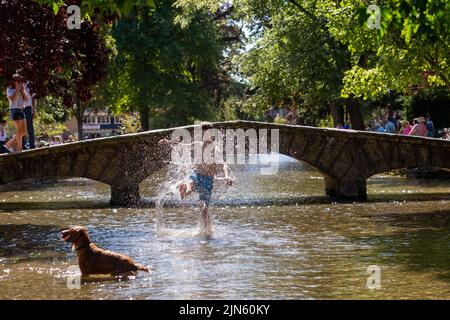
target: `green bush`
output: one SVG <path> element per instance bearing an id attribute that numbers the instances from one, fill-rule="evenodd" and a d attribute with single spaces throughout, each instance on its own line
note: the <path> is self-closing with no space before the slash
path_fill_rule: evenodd
<path id="1" fill-rule="evenodd" d="M 448 89 L 444 88 L 430 88 L 428 89 L 423 89 L 412 96 L 408 99 L 404 99 L 404 117 L 411 121 L 415 118 L 421 116 L 425 117 L 426 113 L 430 114 L 434 123 L 435 129 L 446 128 L 450 127 L 450 93 Z"/>

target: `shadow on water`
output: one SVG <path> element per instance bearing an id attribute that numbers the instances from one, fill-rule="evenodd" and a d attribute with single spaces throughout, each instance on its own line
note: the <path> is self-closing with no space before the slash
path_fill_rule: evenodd
<path id="1" fill-rule="evenodd" d="M 419 202 L 429 201 L 450 200 L 450 193 L 443 193 L 439 192 L 431 193 L 433 192 L 428 193 L 416 193 L 408 194 L 400 193 L 398 194 L 392 193 L 380 195 L 381 194 L 369 194 L 369 198 L 368 203 L 382 203 L 395 201 L 399 202 L 404 201 L 421 201 Z"/>
<path id="2" fill-rule="evenodd" d="M 450 282 L 450 272 L 449 268 L 450 254 L 450 211 L 442 210 L 437 210 L 433 211 L 416 213 L 385 213 L 365 214 L 364 217 L 370 217 L 379 227 L 382 234 L 370 236 L 359 237 L 353 240 L 370 245 L 373 249 L 375 254 L 386 262 L 386 265 L 400 265 L 408 270 L 415 272 L 435 272 L 437 278 L 445 281 Z M 392 228 L 401 230 L 385 233 L 385 229 Z"/>
<path id="3" fill-rule="evenodd" d="M 0 225 L 0 257 L 14 257 L 16 261 L 19 260 L 49 259 L 49 252 L 53 252 L 57 256 L 62 256 L 67 252 L 66 248 L 59 243 L 61 227 L 54 225 L 17 224 L 8 224 L 4 225 Z"/>
<path id="4" fill-rule="evenodd" d="M 47 201 L 37 202 L 39 201 L 31 202 L 0 202 L 0 211 L 10 212 L 19 211 L 23 211 L 58 210 L 81 209 L 99 209 L 112 208 L 108 201 L 99 202 L 95 202 L 90 200 L 85 201 Z"/>
<path id="5" fill-rule="evenodd" d="M 40 179 L 27 179 L 8 183 L 0 186 L 0 192 L 7 192 L 30 191 L 39 191 L 47 187 L 57 184 L 61 186 L 69 186 L 75 185 L 74 180 L 67 180 L 51 178 L 44 178 Z"/>

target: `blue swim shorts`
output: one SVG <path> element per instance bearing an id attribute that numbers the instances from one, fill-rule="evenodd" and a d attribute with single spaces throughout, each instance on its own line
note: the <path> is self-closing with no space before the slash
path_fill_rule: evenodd
<path id="1" fill-rule="evenodd" d="M 190 175 L 190 179 L 194 185 L 195 189 L 194 190 L 199 193 L 199 199 L 204 202 L 208 205 L 210 201 L 212 193 L 213 187 L 213 178 L 212 176 L 208 176 L 202 175 L 198 173 L 194 170 Z"/>

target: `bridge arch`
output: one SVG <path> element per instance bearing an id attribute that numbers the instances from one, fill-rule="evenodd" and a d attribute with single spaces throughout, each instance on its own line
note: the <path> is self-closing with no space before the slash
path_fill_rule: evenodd
<path id="1" fill-rule="evenodd" d="M 426 138 L 347 130 L 342 130 L 241 121 L 231 121 L 203 125 L 202 129 L 216 128 L 221 130 L 230 129 L 263 129 L 279 131 L 279 152 L 308 164 L 315 168 L 324 176 L 326 194 L 337 199 L 350 199 L 363 200 L 367 199 L 366 180 L 373 175 L 400 168 L 409 168 L 432 167 L 450 169 L 450 141 Z M 176 128 L 162 130 L 155 130 L 141 133 L 84 141 L 23 152 L 19 154 L 0 155 L 0 184 L 30 178 L 57 177 L 79 177 L 95 180 L 111 186 L 111 200 L 112 204 L 127 205 L 140 201 L 139 184 L 153 173 L 163 167 L 170 158 L 170 150 L 158 146 L 157 142 L 164 137 L 169 137 Z M 182 128 L 192 131 L 200 126 L 188 126 Z"/>

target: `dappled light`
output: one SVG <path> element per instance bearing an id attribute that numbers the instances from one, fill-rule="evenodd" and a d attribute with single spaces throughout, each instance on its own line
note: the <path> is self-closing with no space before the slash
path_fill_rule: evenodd
<path id="1" fill-rule="evenodd" d="M 450 299 L 450 30 L 450 1 L 282 0 L 0 0 L 0 121 L 0 300 L 159 300 L 179 300 L 162 308 L 146 307 L 146 315 L 162 314 L 168 318 L 281 318 L 280 311 L 303 315 L 303 309 L 288 302 L 280 308 L 273 299 L 301 300 L 322 299 Z M 64 311 L 79 317 L 97 317 L 81 307 Z M 99 306 L 101 320 L 112 306 Z M 124 315 L 137 306 L 119 309 Z M 27 308 L 15 308 L 14 315 Z"/>

